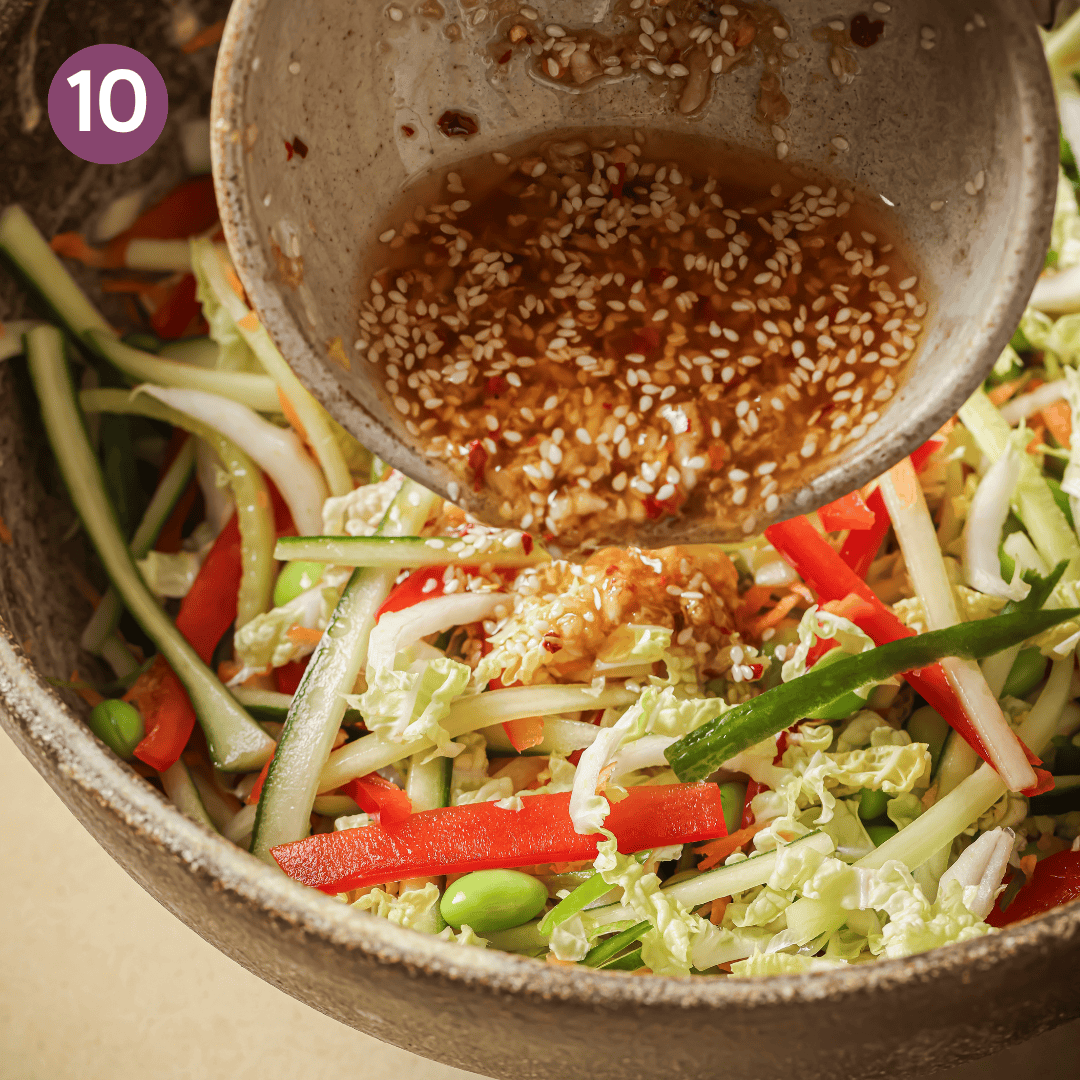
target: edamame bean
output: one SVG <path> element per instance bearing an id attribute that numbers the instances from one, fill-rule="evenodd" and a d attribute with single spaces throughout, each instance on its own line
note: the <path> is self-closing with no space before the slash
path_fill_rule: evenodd
<path id="1" fill-rule="evenodd" d="M 1045 675 L 1047 660 L 1036 646 L 1020 650 L 1009 673 L 1001 694 L 1023 698 L 1035 688 Z"/>
<path id="2" fill-rule="evenodd" d="M 885 814 L 889 796 L 883 791 L 866 788 L 862 788 L 860 794 L 858 814 L 863 821 L 871 821 Z"/>
<path id="3" fill-rule="evenodd" d="M 924 706 L 913 713 L 907 724 L 907 730 L 913 741 L 927 743 L 932 761 L 932 771 L 936 770 L 947 737 L 950 729 L 946 721 L 930 706 Z"/>
<path id="4" fill-rule="evenodd" d="M 896 826 L 882 824 L 880 825 L 870 825 L 866 827 L 867 834 L 876 847 L 880 847 L 885 841 L 898 833 Z"/>
<path id="5" fill-rule="evenodd" d="M 807 714 L 807 718 L 829 720 L 837 720 L 844 719 L 857 711 L 866 707 L 866 699 L 851 690 L 829 705 L 823 706 Z M 850 655 L 840 648 L 834 648 L 820 658 L 814 666 L 814 671 L 844 658 Z"/>
<path id="6" fill-rule="evenodd" d="M 92 709 L 88 721 L 91 730 L 119 756 L 126 759 L 130 759 L 136 746 L 143 739 L 145 731 L 143 718 L 137 709 L 129 703 L 118 699 L 108 699 L 101 702 Z"/>
<path id="7" fill-rule="evenodd" d="M 279 573 L 273 590 L 273 604 L 279 607 L 288 603 L 303 592 L 311 588 L 321 579 L 325 569 L 325 564 L 309 561 L 298 560 L 286 563 Z"/>
<path id="8" fill-rule="evenodd" d="M 547 888 L 537 879 L 520 871 L 500 869 L 473 872 L 460 878 L 447 888 L 440 902 L 440 911 L 444 920 L 456 930 L 467 924 L 478 934 L 506 930 L 528 922 L 542 911 L 548 898 Z"/>
<path id="9" fill-rule="evenodd" d="M 720 784 L 720 791 L 722 807 L 727 832 L 730 836 L 740 828 L 744 808 L 747 785 L 742 783 L 733 781 Z"/>

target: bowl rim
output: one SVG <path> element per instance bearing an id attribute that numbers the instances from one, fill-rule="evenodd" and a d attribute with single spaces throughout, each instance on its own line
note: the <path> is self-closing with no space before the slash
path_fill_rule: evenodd
<path id="1" fill-rule="evenodd" d="M 856 995 L 886 995 L 924 983 L 969 982 L 979 971 L 995 968 L 1008 957 L 1036 956 L 1080 936 L 1080 901 L 982 937 L 905 958 L 880 960 L 850 968 L 794 975 L 710 978 L 597 971 L 547 963 L 493 949 L 464 948 L 363 913 L 292 880 L 181 813 L 159 792 L 103 745 L 36 668 L 4 624 L 0 623 L 0 724 L 55 788 L 72 783 L 113 811 L 144 843 L 155 845 L 182 861 L 191 871 L 258 910 L 263 917 L 283 920 L 296 928 L 377 963 L 448 980 L 470 990 L 619 1010 L 630 1006 L 743 1011 L 828 1001 L 834 1004 Z"/>
<path id="2" fill-rule="evenodd" d="M 1016 211 L 991 293 L 983 298 L 984 318 L 970 339 L 968 355 L 941 374 L 946 392 L 932 398 L 922 395 L 882 414 L 892 421 L 878 442 L 869 441 L 869 432 L 852 447 L 841 450 L 821 473 L 781 495 L 777 509 L 755 515 L 758 529 L 796 515 L 807 513 L 873 480 L 942 427 L 978 387 L 1011 338 L 1044 263 L 1051 230 L 1058 171 L 1058 120 L 1052 84 L 1035 20 L 1014 5 L 1000 2 L 994 16 L 1003 20 L 1011 43 L 1009 66 L 1023 133 Z M 370 412 L 338 383 L 282 299 L 282 290 L 251 221 L 252 207 L 245 181 L 244 94 L 252 45 L 262 14 L 272 0 L 234 0 L 227 19 L 216 66 L 211 113 L 211 160 L 224 234 L 238 275 L 262 321 L 302 383 L 337 420 L 360 437 L 375 453 L 446 498 L 453 479 L 437 462 L 397 439 L 379 416 Z M 644 547 L 719 538 L 706 522 L 688 523 L 673 541 L 667 528 L 680 528 L 678 520 L 639 525 L 637 539 Z M 479 492 L 461 491 L 459 500 L 478 516 L 498 520 L 495 494 L 486 487 Z M 729 540 L 739 530 L 731 526 Z"/>
<path id="3" fill-rule="evenodd" d="M 617 1009 L 632 1005 L 747 1010 L 880 993 L 950 976 L 966 979 L 1016 953 L 1038 953 L 1080 934 L 1080 901 L 981 938 L 906 958 L 800 975 L 714 978 L 574 970 L 495 950 L 464 948 L 373 918 L 359 918 L 346 906 L 290 880 L 184 816 L 103 746 L 29 662 L 4 627 L 0 627 L 0 688 L 25 736 L 60 761 L 68 778 L 109 803 L 132 827 L 271 917 L 277 917 L 345 949 L 360 951 L 375 961 L 452 980 L 468 988 Z M 325 403 L 336 396 L 338 406 L 370 430 L 379 422 L 334 386 L 265 275 L 258 238 L 242 214 L 247 201 L 240 170 L 242 81 L 232 57 L 246 57 L 244 46 L 268 0 L 234 0 L 226 23 L 215 75 L 211 125 L 213 175 L 226 239 L 242 282 L 272 336 L 300 358 L 296 374 Z M 1047 194 L 1047 138 L 1024 142 L 1025 243 L 1010 246 L 1001 279 L 1009 285 L 996 293 L 985 335 L 1000 350 L 1008 339 L 1004 324 L 1022 311 L 1042 260 L 1049 224 L 1039 196 Z M 1033 23 L 1021 37 L 1026 54 L 1014 64 L 1029 77 L 1018 79 L 1028 124 L 1054 119 L 1053 97 L 1045 67 L 1030 63 L 1033 44 L 1042 52 Z M 914 445 L 938 428 L 966 395 L 956 393 L 906 427 Z M 871 455 L 864 455 L 846 475 L 862 483 L 881 472 Z M 426 475 L 425 461 L 415 454 L 415 473 Z M 1052 148 L 1056 184 L 1056 136 Z M 789 505 L 787 514 L 806 511 Z M 819 500 L 828 502 L 831 488 Z"/>

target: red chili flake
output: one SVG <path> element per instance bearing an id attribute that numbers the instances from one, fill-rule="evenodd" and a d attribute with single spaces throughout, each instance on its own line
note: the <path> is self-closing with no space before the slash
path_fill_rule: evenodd
<path id="1" fill-rule="evenodd" d="M 605 572 L 605 576 L 612 576 L 618 572 L 618 567 L 616 564 L 612 564 L 607 567 Z"/>
<path id="2" fill-rule="evenodd" d="M 877 20 L 871 21 L 865 13 L 859 13 L 851 20 L 850 33 L 851 39 L 853 43 L 863 48 L 868 48 L 875 45 L 885 30 L 884 20 Z"/>
<path id="3" fill-rule="evenodd" d="M 294 153 L 293 145 L 289 142 L 285 141 L 284 145 L 285 145 L 287 156 L 287 161 L 291 161 Z"/>
<path id="4" fill-rule="evenodd" d="M 415 135 L 416 129 L 410 125 L 402 125 L 401 130 L 403 134 L 407 137 L 411 137 Z"/>
<path id="5" fill-rule="evenodd" d="M 611 193 L 616 198 L 621 198 L 624 192 L 624 188 L 626 171 L 626 165 L 620 162 L 615 165 L 619 175 L 619 179 L 617 183 L 612 186 Z"/>
<path id="6" fill-rule="evenodd" d="M 498 60 L 499 65 L 506 64 L 511 58 L 513 53 L 513 49 L 508 49 Z"/>
<path id="7" fill-rule="evenodd" d="M 711 443 L 708 448 L 708 456 L 711 469 L 715 471 L 719 471 L 727 461 L 728 456 L 725 444 L 721 443 Z"/>
<path id="8" fill-rule="evenodd" d="M 656 500 L 653 496 L 646 496 L 644 503 L 645 512 L 648 518 L 652 520 L 656 520 L 664 516 L 665 511 L 661 503 Z"/>
<path id="9" fill-rule="evenodd" d="M 447 109 L 439 118 L 437 122 L 440 131 L 447 137 L 466 137 L 476 134 L 479 130 L 479 125 L 476 119 L 462 112 Z"/>
<path id="10" fill-rule="evenodd" d="M 468 456 L 468 464 L 474 474 L 474 489 L 478 491 L 482 488 L 484 471 L 488 460 L 488 454 L 480 440 L 475 440 L 470 444 Z"/>
<path id="11" fill-rule="evenodd" d="M 507 381 L 501 376 L 493 376 L 487 380 L 485 392 L 487 396 L 492 396 L 497 397 L 506 392 L 508 385 Z"/>
<path id="12" fill-rule="evenodd" d="M 601 404 L 602 408 L 610 411 L 614 407 L 612 403 L 605 402 Z"/>
<path id="13" fill-rule="evenodd" d="M 553 654 L 558 652 L 561 648 L 561 644 L 557 641 L 547 638 L 543 638 L 542 645 L 544 649 Z"/>
<path id="14" fill-rule="evenodd" d="M 656 349 L 660 343 L 660 334 L 658 330 L 652 327 L 645 327 L 635 331 L 632 336 L 630 352 L 646 354 Z"/>
<path id="15" fill-rule="evenodd" d="M 764 669 L 763 665 L 755 663 L 755 664 L 746 665 L 750 667 L 752 674 L 752 679 L 758 679 L 763 675 Z"/>
<path id="16" fill-rule="evenodd" d="M 306 158 L 309 148 L 298 136 L 293 138 L 293 148 L 296 154 L 302 158 Z"/>
<path id="17" fill-rule="evenodd" d="M 523 550 L 526 555 L 531 554 L 534 547 L 533 537 L 527 533 L 522 533 L 521 537 Z"/>

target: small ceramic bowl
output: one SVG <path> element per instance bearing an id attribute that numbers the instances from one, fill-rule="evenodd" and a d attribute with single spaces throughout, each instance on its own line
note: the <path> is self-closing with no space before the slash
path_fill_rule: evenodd
<path id="1" fill-rule="evenodd" d="M 922 283 L 933 300 L 924 340 L 898 393 L 859 439 L 815 460 L 802 487 L 781 491 L 775 512 L 755 508 L 753 528 L 811 510 L 877 477 L 936 430 L 977 387 L 1013 332 L 1046 253 L 1057 172 L 1057 125 L 1050 83 L 1030 8 L 1009 0 L 911 0 L 891 5 L 842 0 L 825 8 L 814 0 L 776 0 L 791 29 L 782 83 L 793 112 L 777 126 L 755 120 L 762 68 L 759 61 L 715 77 L 704 103 L 687 118 L 659 80 L 642 70 L 580 87 L 546 82 L 524 43 L 500 56 L 521 5 L 457 0 L 361 3 L 350 0 L 236 0 L 219 54 L 212 118 L 214 165 L 225 234 L 241 279 L 265 324 L 298 375 L 334 416 L 381 456 L 444 496 L 454 478 L 444 463 L 428 458 L 389 399 L 381 373 L 355 349 L 359 298 L 383 249 L 376 236 L 402 189 L 423 173 L 545 133 L 617 126 L 706 136 L 830 174 L 885 202 L 921 261 Z M 525 24 L 537 49 L 549 26 L 615 31 L 628 5 L 547 0 Z M 670 516 L 636 527 L 640 545 L 739 538 L 745 523 L 732 506 L 724 520 L 703 521 Z M 437 121 L 447 109 L 470 115 L 479 130 L 469 138 L 445 137 Z M 494 496 L 463 488 L 465 505 L 493 524 L 505 524 Z M 831 27 L 848 27 L 861 12 L 863 48 Z M 304 153 L 287 158 L 286 144 L 299 137 Z M 703 19 L 723 5 L 702 2 Z"/>
<path id="2" fill-rule="evenodd" d="M 87 662 L 77 643 L 90 611 L 73 582 L 62 538 L 71 519 L 46 492 L 41 479 L 52 472 L 36 403 L 21 361 L 0 363 L 0 515 L 12 538 L 0 546 L 0 724 L 97 841 L 160 903 L 231 958 L 282 990 L 346 1024 L 424 1056 L 497 1077 L 609 1080 L 671 1076 L 752 1080 L 924 1076 L 938 1068 L 986 1055 L 1080 1015 L 1075 973 L 1080 967 L 1080 903 L 974 942 L 903 960 L 808 976 L 761 979 L 667 978 L 587 971 L 449 945 L 361 914 L 297 885 L 181 815 L 150 785 L 108 751 L 87 729 L 76 698 L 49 683 Z M 56 175 L 71 163 L 56 142 L 38 158 L 42 174 Z M 39 204 L 25 203 L 36 219 L 56 205 L 57 193 L 43 184 Z M 83 195 L 75 219 L 89 211 L 90 196 Z"/>

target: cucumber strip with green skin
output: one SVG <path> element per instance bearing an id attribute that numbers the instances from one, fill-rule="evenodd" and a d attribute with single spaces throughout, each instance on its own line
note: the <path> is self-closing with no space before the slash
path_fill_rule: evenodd
<path id="1" fill-rule="evenodd" d="M 593 724 L 556 717 L 548 717 L 543 722 L 544 735 L 540 743 L 521 752 L 521 756 L 547 756 L 554 753 L 567 756 L 577 750 L 585 749 L 592 744 L 601 729 Z M 501 726 L 489 726 L 484 733 L 489 757 L 519 756 L 519 752 L 515 749 Z"/>
<path id="2" fill-rule="evenodd" d="M 116 586 L 127 608 L 152 640 L 186 688 L 216 764 L 230 771 L 250 771 L 260 768 L 273 752 L 273 743 L 215 677 L 169 619 L 141 579 L 108 501 L 100 468 L 88 440 L 66 362 L 62 335 L 54 327 L 41 327 L 27 335 L 28 367 L 39 399 L 45 430 L 75 507 L 109 577 Z"/>
<path id="3" fill-rule="evenodd" d="M 82 391 L 78 398 L 85 412 L 112 412 L 147 416 L 186 430 L 204 440 L 217 454 L 229 478 L 236 504 L 241 538 L 243 572 L 238 593 L 237 627 L 270 609 L 274 582 L 275 567 L 273 550 L 276 534 L 268 491 L 261 471 L 246 453 L 214 428 L 147 395 L 112 389 Z"/>
<path id="4" fill-rule="evenodd" d="M 405 791 L 409 798 L 414 813 L 448 806 L 450 802 L 452 766 L 452 759 L 444 757 L 436 757 L 429 761 L 421 760 L 427 755 L 423 751 L 411 758 L 407 774 Z"/>
<path id="5" fill-rule="evenodd" d="M 86 344 L 121 371 L 140 382 L 150 382 L 164 386 L 203 390 L 237 401 L 259 412 L 280 413 L 281 407 L 276 384 L 269 376 L 204 368 L 175 360 L 158 357 L 123 343 L 114 334 L 91 329 L 85 336 Z"/>
<path id="6" fill-rule="evenodd" d="M 182 759 L 178 759 L 170 768 L 158 774 L 169 799 L 184 815 L 216 832 L 217 828 L 205 806 L 189 769 Z"/>
<path id="7" fill-rule="evenodd" d="M 258 719 L 284 723 L 294 695 L 265 690 L 253 689 L 239 686 L 231 688 L 232 694 L 250 714 Z M 347 724 L 363 724 L 363 719 L 358 710 L 346 709 L 343 722 Z"/>
<path id="8" fill-rule="evenodd" d="M 30 218 L 19 205 L 9 205 L 0 215 L 0 247 L 69 331 L 80 340 L 88 330 L 97 330 L 107 334 L 112 333 L 111 327 L 88 299 Z"/>
<path id="9" fill-rule="evenodd" d="M 145 557 L 155 542 L 160 531 L 192 477 L 195 465 L 194 440 L 188 439 L 166 471 L 158 485 L 129 544 L 133 558 L 138 559 Z M 84 629 L 81 639 L 82 647 L 95 655 L 101 655 L 116 628 L 122 613 L 123 606 L 115 586 L 110 585 Z"/>
<path id="10" fill-rule="evenodd" d="M 590 686 L 545 684 L 539 686 L 506 688 L 456 700 L 451 706 L 449 715 L 442 725 L 452 739 L 469 732 L 511 720 L 529 717 L 628 706 L 637 700 L 638 693 L 621 688 L 612 688 L 597 692 Z M 434 745 L 429 739 L 419 738 L 399 743 L 377 734 L 369 734 L 334 751 L 327 761 L 319 783 L 319 792 L 330 791 L 355 778 L 381 769 Z"/>
<path id="11" fill-rule="evenodd" d="M 449 806 L 451 797 L 452 758 L 436 757 L 429 761 L 422 761 L 426 754 L 422 752 L 411 757 L 406 779 L 406 793 L 410 800 L 413 813 Z M 447 925 L 437 902 L 416 921 L 414 928 L 422 932 L 437 934 Z M 445 876 L 438 876 L 430 879 L 439 889 L 441 895 L 445 886 Z"/>
<path id="12" fill-rule="evenodd" d="M 840 660 L 821 670 L 816 669 L 736 706 L 676 742 L 664 753 L 680 781 L 687 782 L 705 779 L 729 759 L 843 696 L 847 692 L 907 671 L 916 670 L 949 656 L 976 661 L 1019 643 L 1080 614 L 1080 609 L 1057 609 L 1001 615 L 904 638 Z"/>
<path id="13" fill-rule="evenodd" d="M 346 708 L 345 695 L 351 693 L 366 659 L 368 640 L 378 610 L 393 586 L 397 570 L 357 568 L 350 577 L 330 621 L 311 658 L 290 707 L 284 731 L 273 758 L 258 806 L 251 849 L 255 856 L 276 866 L 270 848 L 307 836 L 311 810 L 320 786 L 320 775 L 329 756 Z M 378 528 L 388 535 L 408 535 L 421 529 L 438 498 L 410 480 L 405 480 Z"/>
<path id="14" fill-rule="evenodd" d="M 482 549 L 475 543 L 460 537 L 397 537 L 377 536 L 355 537 L 326 536 L 312 537 L 284 537 L 279 539 L 274 556 L 281 561 L 301 561 L 322 562 L 334 565 L 409 568 L 433 566 L 490 563 L 495 566 L 519 568 L 550 562 L 550 555 L 538 548 L 527 553 L 522 545 L 521 534 L 514 534 L 512 544 L 497 539 L 489 541 L 488 546 Z"/>
<path id="15" fill-rule="evenodd" d="M 37 326 L 42 325 L 39 321 L 31 320 L 16 320 L 0 324 L 0 360 L 21 355 L 24 350 L 23 338 L 25 334 Z"/>

